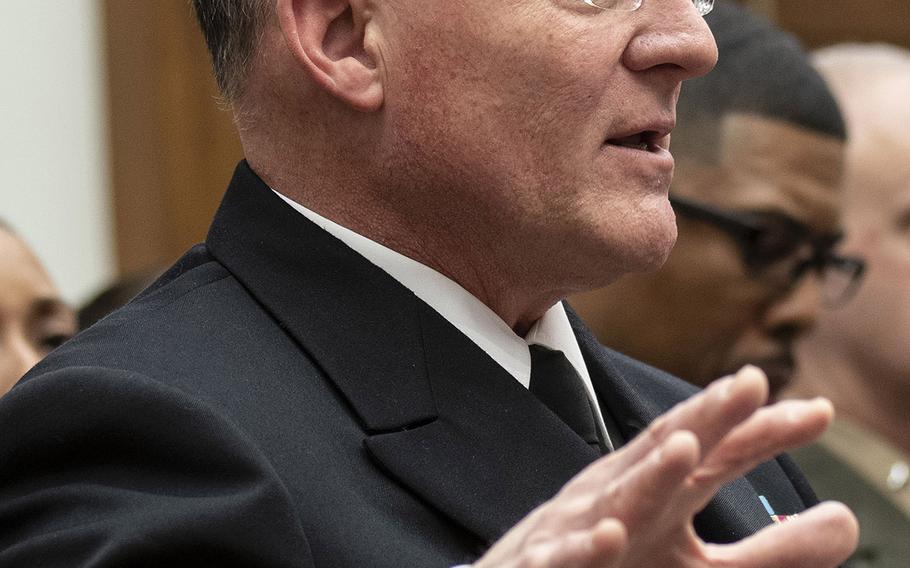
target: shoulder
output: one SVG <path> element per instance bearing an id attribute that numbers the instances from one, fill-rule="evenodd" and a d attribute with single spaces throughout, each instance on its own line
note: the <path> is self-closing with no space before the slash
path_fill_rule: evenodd
<path id="1" fill-rule="evenodd" d="M 0 479 L 0 525 L 12 528 L 0 536 L 0 565 L 72 566 L 91 563 L 98 566 L 205 564 L 231 565 L 238 558 L 249 558 L 249 564 L 275 566 L 304 566 L 309 550 L 286 487 L 255 443 L 227 416 L 195 397 L 134 372 L 85 366 L 63 368 L 35 375 L 0 400 L 0 461 L 5 464 Z"/>
<path id="2" fill-rule="evenodd" d="M 128 304 L 100 321 L 54 352 L 31 371 L 13 390 L 17 390 L 38 379 L 56 381 L 63 377 L 78 376 L 83 381 L 116 377 L 129 384 L 137 377 L 202 398 L 215 406 L 233 407 L 230 401 L 244 396 L 261 386 L 248 377 L 285 376 L 291 363 L 297 375 L 312 376 L 319 372 L 274 318 L 223 265 L 213 258 L 203 244 L 190 251 L 158 280 Z M 80 368 L 92 371 L 69 372 Z"/>
<path id="3" fill-rule="evenodd" d="M 53 352 L 21 380 L 20 385 L 31 381 L 35 377 L 63 367 L 88 365 L 136 370 L 145 360 L 153 351 L 156 358 L 167 354 L 156 348 L 169 337 L 183 333 L 185 329 L 216 316 L 221 310 L 212 309 L 223 303 L 224 289 L 230 287 L 230 273 L 211 257 L 204 246 L 200 245 L 192 249 L 171 268 L 125 306 L 113 312 Z M 212 291 L 221 288 L 221 293 Z"/>

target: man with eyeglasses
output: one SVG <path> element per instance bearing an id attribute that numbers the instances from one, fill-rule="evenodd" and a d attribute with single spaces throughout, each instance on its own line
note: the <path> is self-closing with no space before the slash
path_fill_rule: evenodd
<path id="1" fill-rule="evenodd" d="M 837 307 L 851 298 L 863 277 L 863 259 L 840 255 L 838 248 L 841 238 L 839 207 L 846 132 L 836 102 L 796 41 L 781 31 L 730 5 L 707 17 L 718 43 L 720 62 L 712 74 L 685 84 L 679 106 L 679 124 L 673 135 L 677 169 L 669 197 L 678 218 L 679 240 L 665 265 L 653 274 L 632 275 L 608 288 L 579 297 L 572 303 L 605 344 L 701 386 L 750 363 L 766 372 L 774 396 L 789 382 L 795 370 L 794 342 L 812 327 L 821 306 Z"/>
<path id="2" fill-rule="evenodd" d="M 710 0 L 382 0 L 194 0 L 222 90 L 233 106 L 245 154 L 206 239 L 134 302 L 89 329 L 31 373 L 0 402 L 0 566 L 73 566 L 446 567 L 469 562 L 475 567 L 830 567 L 847 556 L 856 538 L 855 520 L 843 505 L 816 503 L 802 476 L 776 454 L 815 439 L 832 418 L 826 401 L 794 401 L 764 408 L 768 382 L 752 367 L 698 395 L 687 384 L 602 347 L 560 301 L 567 293 L 607 284 L 627 272 L 657 267 L 675 239 L 675 219 L 666 195 L 674 164 L 668 148 L 680 83 L 711 70 L 716 49 L 703 18 Z M 741 477 L 756 467 L 762 479 Z"/>
<path id="3" fill-rule="evenodd" d="M 838 417 L 819 442 L 792 454 L 820 495 L 842 500 L 855 511 L 862 527 L 855 565 L 873 568 L 905 568 L 910 555 L 910 348 L 910 138 L 910 113 L 910 50 L 882 44 L 846 44 L 826 48 L 813 54 L 813 63 L 829 83 L 844 113 L 849 133 L 842 220 L 848 232 L 843 249 L 866 257 L 868 264 L 867 277 L 853 300 L 840 309 L 822 310 L 816 327 L 798 346 L 799 371 L 785 396 L 826 396 L 834 403 Z"/>

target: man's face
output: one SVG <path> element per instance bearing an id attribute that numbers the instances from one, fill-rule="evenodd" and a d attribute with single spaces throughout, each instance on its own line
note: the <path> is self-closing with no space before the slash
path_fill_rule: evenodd
<path id="1" fill-rule="evenodd" d="M 74 334 L 76 325 L 74 313 L 64 305 L 44 270 L 34 256 L 18 238 L 0 228 L 0 396 L 10 389 L 28 370 L 51 350 Z"/>
<path id="2" fill-rule="evenodd" d="M 813 324 L 820 304 L 819 281 L 812 272 L 789 291 L 747 268 L 734 238 L 707 222 L 679 216 L 679 239 L 666 265 L 655 274 L 629 277 L 579 304 L 589 313 L 599 311 L 594 327 L 607 331 L 601 336 L 605 343 L 702 386 L 750 362 L 764 368 L 775 391 L 790 379 L 793 369 L 793 341 Z M 681 160 L 672 193 L 730 212 L 781 213 L 801 222 L 817 233 L 833 233 L 839 228 L 837 212 L 843 145 L 834 140 L 784 123 L 752 116 L 733 114 L 723 121 L 721 156 L 716 164 Z"/>
<path id="3" fill-rule="evenodd" d="M 577 0 L 422 2 L 395 0 L 375 16 L 384 30 L 380 47 L 385 78 L 384 118 L 390 138 L 385 146 L 392 150 L 382 158 L 413 205 L 413 222 L 446 231 L 455 245 L 479 250 L 495 270 L 533 274 L 537 286 L 548 286 L 551 279 L 568 288 L 602 284 L 622 272 L 660 265 L 675 239 L 675 222 L 666 195 L 674 166 L 664 134 L 673 127 L 680 81 L 710 70 L 717 56 L 712 37 L 690 0 L 649 0 L 638 12 L 602 11 Z"/>
<path id="4" fill-rule="evenodd" d="M 822 312 L 817 334 L 828 339 L 825 344 L 834 345 L 850 360 L 856 363 L 856 371 L 874 383 L 881 396 L 892 401 L 910 401 L 910 255 L 910 154 L 910 132 L 899 125 L 910 125 L 910 112 L 905 99 L 910 90 L 910 79 L 900 79 L 895 78 L 878 85 L 878 92 L 865 93 L 859 85 L 850 85 L 849 120 L 851 139 L 849 144 L 843 219 L 847 235 L 843 252 L 865 257 L 867 264 L 866 276 L 854 299 L 844 308 Z"/>

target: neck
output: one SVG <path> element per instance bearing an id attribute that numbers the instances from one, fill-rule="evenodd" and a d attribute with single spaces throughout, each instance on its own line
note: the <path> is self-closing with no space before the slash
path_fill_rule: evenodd
<path id="1" fill-rule="evenodd" d="M 244 148 L 247 160 L 253 169 L 270 187 L 328 219 L 438 271 L 460 285 L 495 312 L 519 335 L 524 336 L 538 319 L 565 294 L 559 290 L 541 291 L 541 275 L 528 273 L 509 264 L 510 257 L 500 258 L 496 252 L 514 250 L 515 245 L 483 231 L 484 221 L 466 218 L 463 204 L 454 205 L 431 200 L 437 193 L 421 187 L 418 191 L 384 177 L 371 169 L 372 160 L 334 151 L 328 142 L 293 146 L 295 151 L 272 131 L 266 139 L 257 139 L 248 132 L 244 133 Z"/>
<path id="2" fill-rule="evenodd" d="M 855 360 L 842 350 L 835 348 L 813 338 L 801 344 L 798 358 L 800 362 L 799 377 L 788 394 L 801 397 L 823 396 L 831 400 L 838 414 L 848 418 L 853 422 L 882 436 L 897 448 L 910 455 L 910 439 L 906 434 L 910 427 L 910 416 L 906 411 L 905 399 L 894 395 L 888 388 L 882 388 L 874 373 L 860 367 Z"/>

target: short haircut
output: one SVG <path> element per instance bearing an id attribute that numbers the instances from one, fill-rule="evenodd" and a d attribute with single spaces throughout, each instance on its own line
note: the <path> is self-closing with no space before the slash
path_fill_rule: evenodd
<path id="1" fill-rule="evenodd" d="M 267 0 L 191 0 L 212 59 L 214 74 L 223 98 L 229 103 L 233 103 L 243 94 L 252 61 L 271 10 L 271 3 Z"/>
<path id="2" fill-rule="evenodd" d="M 775 119 L 842 140 L 846 139 L 846 128 L 837 104 L 824 80 L 812 66 L 808 54 L 797 39 L 763 18 L 732 1 L 718 3 L 706 19 L 717 41 L 719 54 L 718 65 L 708 75 L 684 83 L 678 107 L 678 127 L 674 135 L 674 152 L 712 162 L 719 156 L 720 130 L 724 117 L 732 113 L 755 115 L 764 118 Z"/>

